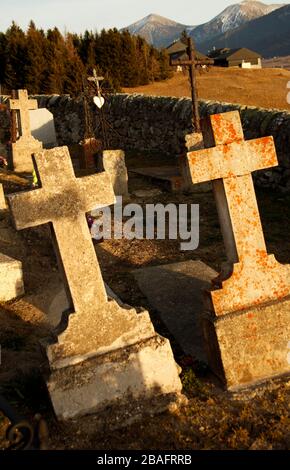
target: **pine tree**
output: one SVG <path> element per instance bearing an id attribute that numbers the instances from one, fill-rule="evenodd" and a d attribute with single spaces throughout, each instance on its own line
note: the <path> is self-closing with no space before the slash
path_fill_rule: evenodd
<path id="1" fill-rule="evenodd" d="M 65 72 L 63 86 L 64 92 L 74 95 L 78 95 L 82 90 L 82 78 L 85 72 L 85 68 L 74 46 L 73 39 L 72 35 L 68 34 L 65 39 L 64 60 L 65 68 Z"/>
<path id="2" fill-rule="evenodd" d="M 4 54 L 5 58 L 5 62 L 4 83 L 9 90 L 15 89 L 19 89 L 24 88 L 25 84 L 24 70 L 26 62 L 26 41 L 25 34 L 19 26 L 13 21 L 11 27 L 7 30 L 6 35 L 6 49 Z"/>
<path id="3" fill-rule="evenodd" d="M 37 30 L 35 25 L 33 21 L 31 21 L 26 35 L 26 63 L 24 69 L 25 82 L 25 86 L 30 94 L 43 93 L 45 89 L 45 72 L 46 68 L 45 53 L 47 46 L 46 38 L 43 30 Z"/>

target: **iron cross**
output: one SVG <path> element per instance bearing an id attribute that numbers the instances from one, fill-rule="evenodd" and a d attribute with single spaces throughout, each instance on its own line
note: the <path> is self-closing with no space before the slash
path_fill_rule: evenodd
<path id="1" fill-rule="evenodd" d="M 201 133 L 200 118 L 199 114 L 198 101 L 198 93 L 196 75 L 196 66 L 200 65 L 211 65 L 215 62 L 211 59 L 206 59 L 200 60 L 196 57 L 196 53 L 194 45 L 192 38 L 188 38 L 187 54 L 189 58 L 188 60 L 176 59 L 178 60 L 170 60 L 170 66 L 187 66 L 189 71 L 189 75 L 191 88 L 192 102 L 192 107 L 193 115 L 192 122 L 194 129 L 196 133 Z"/>
<path id="2" fill-rule="evenodd" d="M 104 79 L 104 77 L 98 77 L 97 74 L 96 69 L 93 69 L 93 75 L 92 77 L 88 77 L 87 80 L 91 82 L 94 82 L 96 86 L 98 96 L 101 97 L 101 92 L 100 81 L 103 81 Z"/>

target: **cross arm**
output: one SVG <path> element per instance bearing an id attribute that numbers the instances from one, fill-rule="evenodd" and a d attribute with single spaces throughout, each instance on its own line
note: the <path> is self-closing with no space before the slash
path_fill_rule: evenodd
<path id="1" fill-rule="evenodd" d="M 21 103 L 19 99 L 10 99 L 9 102 L 9 109 L 12 110 L 17 110 L 21 109 Z M 32 110 L 33 110 L 37 109 L 38 105 L 37 100 L 32 99 L 28 99 L 30 100 L 27 100 L 27 109 Z"/>
<path id="2" fill-rule="evenodd" d="M 193 184 L 214 180 L 249 174 L 255 171 L 276 166 L 278 163 L 273 137 L 266 137 L 249 141 L 240 141 L 225 145 L 220 145 L 213 147 L 188 153 L 187 156 L 190 173 Z"/>
<path id="3" fill-rule="evenodd" d="M 82 204 L 85 206 L 81 208 L 86 212 L 93 210 L 96 206 L 103 207 L 114 204 L 116 201 L 114 192 L 110 177 L 106 172 L 103 172 L 76 179 L 80 191 L 82 195 Z"/>
<path id="4" fill-rule="evenodd" d="M 172 66 L 176 66 L 181 65 L 179 66 L 201 65 L 214 65 L 214 61 L 211 59 L 205 59 L 201 60 L 197 59 L 193 61 L 189 60 L 175 59 L 177 60 L 170 60 L 170 65 Z"/>
<path id="5" fill-rule="evenodd" d="M 45 205 L 41 201 L 41 197 L 43 190 L 42 188 L 30 191 L 11 194 L 7 196 L 9 205 L 12 215 L 14 224 L 17 230 L 21 230 L 26 228 L 33 227 L 47 223 L 51 221 L 47 214 Z"/>

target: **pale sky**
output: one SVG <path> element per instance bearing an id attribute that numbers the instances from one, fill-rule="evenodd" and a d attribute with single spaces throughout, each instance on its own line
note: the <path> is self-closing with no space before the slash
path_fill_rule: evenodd
<path id="1" fill-rule="evenodd" d="M 0 0 L 0 31 L 5 31 L 10 25 L 13 20 L 25 30 L 31 18 L 33 19 L 37 27 L 47 29 L 56 26 L 62 31 L 76 32 L 80 33 L 87 30 L 99 31 L 103 28 L 107 29 L 113 27 L 122 28 L 152 13 L 158 14 L 186 25 L 197 25 L 208 21 L 228 6 L 238 2 L 234 0 L 118 0 Z M 268 4 L 275 3 L 275 0 L 263 0 Z M 290 3 L 290 0 L 283 1 L 280 3 Z"/>

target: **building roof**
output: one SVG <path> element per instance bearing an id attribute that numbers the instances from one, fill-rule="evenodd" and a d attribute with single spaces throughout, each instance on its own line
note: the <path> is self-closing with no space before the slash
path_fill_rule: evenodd
<path id="1" fill-rule="evenodd" d="M 169 55 L 171 55 L 171 54 L 183 51 L 186 51 L 187 45 L 180 40 L 177 40 L 170 44 L 166 49 Z"/>
<path id="2" fill-rule="evenodd" d="M 184 60 L 188 59 L 187 49 L 187 45 L 185 44 L 180 40 L 179 40 L 177 41 L 176 41 L 166 48 L 166 49 L 172 60 Z M 195 53 L 195 58 L 201 60 L 207 58 L 207 56 L 203 54 L 196 50 Z"/>
<path id="3" fill-rule="evenodd" d="M 209 56 L 217 60 L 229 60 L 248 59 L 261 58 L 261 55 L 247 48 L 240 48 L 234 49 L 225 48 L 221 49 L 218 49 L 210 52 Z"/>

